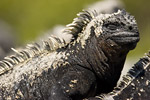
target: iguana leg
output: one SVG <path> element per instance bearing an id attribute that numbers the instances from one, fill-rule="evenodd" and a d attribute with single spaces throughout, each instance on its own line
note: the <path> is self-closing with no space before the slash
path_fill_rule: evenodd
<path id="1" fill-rule="evenodd" d="M 96 89 L 96 79 L 94 74 L 89 70 L 78 66 L 79 67 L 74 68 L 70 68 L 67 73 L 65 73 L 62 77 L 57 83 L 58 84 L 53 85 L 50 91 L 50 95 L 49 100 L 79 100 L 85 97 L 89 96 L 93 96 L 95 92 L 94 92 Z M 93 92 L 90 92 L 91 91 Z"/>

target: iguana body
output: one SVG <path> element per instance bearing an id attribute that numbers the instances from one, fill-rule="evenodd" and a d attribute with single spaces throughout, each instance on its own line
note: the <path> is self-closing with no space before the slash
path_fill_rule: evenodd
<path id="1" fill-rule="evenodd" d="M 98 14 L 95 12 L 88 12 L 86 11 L 78 14 L 79 17 L 75 19 L 72 24 L 68 25 L 68 28 L 64 32 L 70 33 L 74 36 L 71 42 L 66 44 L 58 38 L 51 38 L 50 41 L 45 41 L 44 44 L 44 48 L 43 48 L 37 44 L 35 45 L 29 45 L 27 50 L 18 51 L 14 50 L 18 53 L 12 57 L 7 57 L 5 61 L 4 59 L 1 64 L 1 68 L 0 85 L 0 99 L 28 99 L 36 100 L 34 99 L 65 100 L 77 100 L 97 95 L 97 94 L 110 92 L 116 84 L 120 76 L 121 71 L 123 67 L 126 56 L 129 51 L 130 50 L 135 48 L 136 44 L 139 40 L 139 35 L 136 22 L 134 18 L 124 11 L 119 11 L 113 14 Z"/>

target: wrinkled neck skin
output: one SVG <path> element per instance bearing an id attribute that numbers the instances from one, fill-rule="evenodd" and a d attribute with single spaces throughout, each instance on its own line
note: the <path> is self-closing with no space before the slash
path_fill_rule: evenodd
<path id="1" fill-rule="evenodd" d="M 126 58 L 127 53 L 129 52 L 128 48 L 123 48 L 111 40 L 102 40 L 99 44 L 98 42 L 98 47 L 101 48 L 101 49 L 104 53 L 107 58 L 107 61 L 106 61 L 108 64 L 108 70 L 110 70 L 109 73 L 110 71 L 110 76 L 116 74 L 120 74 L 123 68 L 124 63 Z"/>
<path id="2" fill-rule="evenodd" d="M 81 59 L 79 60 L 84 62 L 76 62 L 81 66 L 91 70 L 101 79 L 103 79 L 107 81 L 110 80 L 117 80 L 113 82 L 117 83 L 115 82 L 118 81 L 119 78 L 126 58 L 126 56 L 129 50 L 123 48 L 117 45 L 117 44 L 110 40 L 106 40 L 102 38 L 100 41 L 95 35 L 90 34 L 89 38 L 85 40 L 85 44 L 83 48 L 80 40 L 79 43 L 75 43 L 75 46 L 73 47 L 71 47 L 75 49 L 75 51 L 81 50 L 79 51 L 81 52 L 76 52 L 78 53 L 74 54 L 78 56 L 75 58 Z M 107 79 L 104 78 L 107 76 Z M 111 78 L 114 77 L 115 79 Z M 109 78 L 111 79 L 108 79 Z"/>
<path id="3" fill-rule="evenodd" d="M 94 49 L 93 47 L 92 51 L 96 53 L 95 54 L 93 58 L 93 61 L 94 59 L 96 64 L 95 64 L 92 62 L 90 62 L 93 69 L 98 78 L 99 82 L 98 84 L 102 84 L 100 85 L 100 89 L 102 87 L 108 88 L 105 90 L 99 90 L 100 92 L 105 93 L 109 92 L 113 90 L 113 87 L 115 87 L 120 77 L 121 73 L 121 72 L 123 68 L 127 53 L 129 52 L 128 48 L 123 48 L 119 46 L 111 40 L 108 40 L 102 39 L 99 43 L 96 37 L 92 37 L 94 38 L 90 40 L 94 42 L 93 43 L 89 45 L 95 44 Z M 91 49 L 89 49 L 90 52 Z M 90 55 L 93 56 L 93 54 Z"/>
<path id="4" fill-rule="evenodd" d="M 93 61 L 96 61 L 94 62 L 90 62 L 91 66 L 94 69 L 95 73 L 99 76 L 97 77 L 102 77 L 107 75 L 108 76 L 112 77 L 113 74 L 114 78 L 116 73 L 116 75 L 121 73 L 126 57 L 127 54 L 129 50 L 123 48 L 119 46 L 111 40 L 106 40 L 104 39 L 98 40 L 95 36 L 90 39 L 91 43 L 92 44 L 88 44 L 90 45 L 88 46 L 94 45 L 92 50 L 89 46 L 89 52 L 90 51 L 92 52 L 96 55 L 91 54 L 90 56 L 89 54 L 89 57 L 93 56 Z"/>

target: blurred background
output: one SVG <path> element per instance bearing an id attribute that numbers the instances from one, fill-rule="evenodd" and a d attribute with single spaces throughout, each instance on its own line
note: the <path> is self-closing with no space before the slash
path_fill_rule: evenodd
<path id="1" fill-rule="evenodd" d="M 81 11 L 82 11 L 83 8 L 87 8 L 89 4 L 90 5 L 96 2 L 101 1 L 99 0 L 0 0 L 0 39 L 4 41 L 3 45 L 12 46 L 12 47 L 17 46 L 19 46 L 35 40 L 35 39 L 43 34 L 56 25 L 61 24 L 59 25 L 64 25 L 68 24 L 72 22 L 73 18 L 75 18 L 77 13 Z M 134 60 L 139 58 L 143 56 L 149 49 L 150 51 L 150 44 L 149 46 L 150 40 L 150 0 L 122 0 L 123 7 L 131 14 L 134 15 L 137 21 L 139 27 L 140 35 L 141 39 L 137 46 L 137 48 L 131 52 L 130 53 L 128 57 L 128 59 Z M 6 50 L 2 51 L 0 47 L 0 52 L 4 52 Z M 10 45 L 8 45 L 4 43 L 8 43 Z M 6 37 L 11 37 L 9 38 L 4 38 Z"/>

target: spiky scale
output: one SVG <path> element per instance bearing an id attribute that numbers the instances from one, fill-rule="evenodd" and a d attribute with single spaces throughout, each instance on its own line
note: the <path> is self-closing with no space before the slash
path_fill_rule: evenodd
<path id="1" fill-rule="evenodd" d="M 37 43 L 29 44 L 27 44 L 26 48 L 21 50 L 16 50 L 18 49 L 10 48 L 17 54 L 13 55 L 3 58 L 5 59 L 1 61 L 0 64 L 0 74 L 3 74 L 8 71 L 12 69 L 14 68 L 12 67 L 16 67 L 14 66 L 20 63 L 23 63 L 24 62 L 30 58 L 35 57 L 33 56 L 38 55 L 44 51 L 42 50 L 48 50 L 48 52 L 50 48 L 50 52 L 51 51 L 55 50 L 59 48 L 65 44 L 64 40 L 61 39 L 53 36 L 52 37 L 48 37 L 50 38 L 43 43 L 47 42 L 45 43 L 47 43 L 47 47 L 46 48 L 44 44 L 44 48 Z"/>

